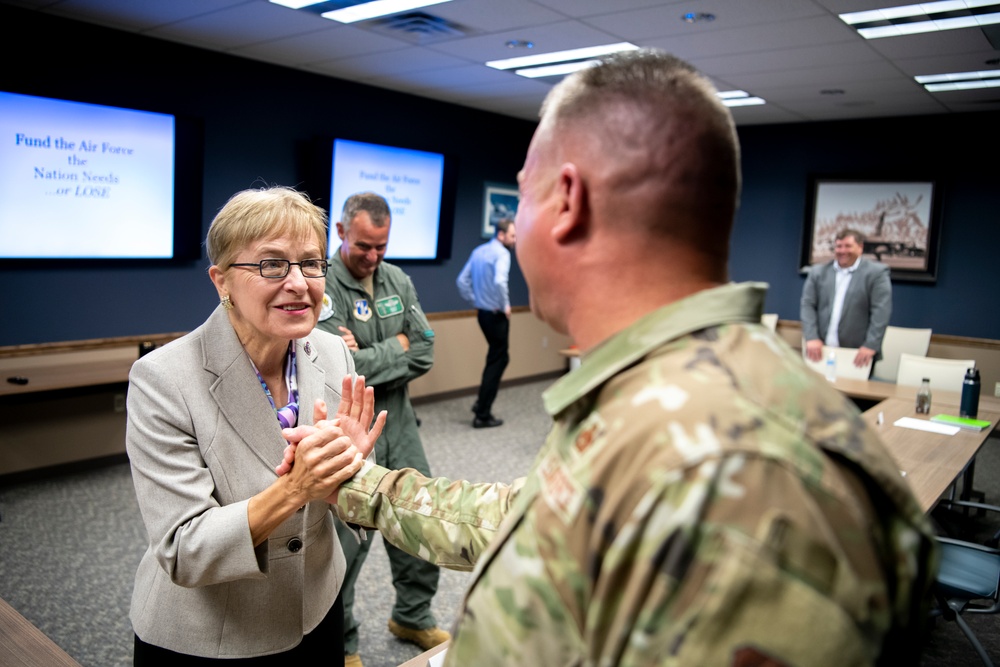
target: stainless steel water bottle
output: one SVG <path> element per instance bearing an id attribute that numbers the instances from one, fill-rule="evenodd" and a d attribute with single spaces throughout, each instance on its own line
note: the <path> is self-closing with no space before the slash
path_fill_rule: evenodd
<path id="1" fill-rule="evenodd" d="M 978 414 L 978 409 L 981 384 L 979 370 L 974 367 L 968 369 L 963 382 L 960 405 L 960 416 L 964 418 L 976 418 Z"/>

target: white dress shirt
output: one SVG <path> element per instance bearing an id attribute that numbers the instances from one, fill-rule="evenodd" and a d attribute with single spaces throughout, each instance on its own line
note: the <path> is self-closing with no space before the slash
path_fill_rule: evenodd
<path id="1" fill-rule="evenodd" d="M 829 326 L 825 341 L 826 345 L 832 347 L 840 347 L 838 330 L 843 308 L 844 301 L 853 273 L 859 265 L 861 259 L 859 256 L 853 265 L 842 269 L 834 259 L 835 279 L 835 293 Z"/>

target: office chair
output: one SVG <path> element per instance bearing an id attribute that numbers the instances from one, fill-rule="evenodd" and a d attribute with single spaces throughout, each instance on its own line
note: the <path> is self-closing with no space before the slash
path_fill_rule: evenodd
<path id="1" fill-rule="evenodd" d="M 919 386 L 923 378 L 929 378 L 931 390 L 961 392 L 963 381 L 968 368 L 975 366 L 975 360 L 969 359 L 959 360 L 921 356 L 905 353 L 900 353 L 899 368 L 896 381 L 898 385 Z"/>
<path id="2" fill-rule="evenodd" d="M 937 606 L 932 615 L 938 615 L 947 621 L 954 621 L 966 636 L 986 667 L 993 667 L 993 662 L 971 628 L 965 620 L 962 614 L 995 614 L 1000 612 L 1000 550 L 990 547 L 944 537 L 937 537 L 941 549 L 939 570 L 935 583 L 935 595 Z M 997 507 L 990 508 L 999 511 Z"/>
<path id="3" fill-rule="evenodd" d="M 932 333 L 932 329 L 922 329 L 888 326 L 883 339 L 881 349 L 882 358 L 875 363 L 872 373 L 872 379 L 888 382 L 897 382 L 900 353 L 906 353 L 917 356 L 926 357 Z"/>

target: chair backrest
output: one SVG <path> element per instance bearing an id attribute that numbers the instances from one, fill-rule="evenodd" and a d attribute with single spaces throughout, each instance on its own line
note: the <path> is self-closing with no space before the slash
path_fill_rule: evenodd
<path id="1" fill-rule="evenodd" d="M 772 332 L 776 330 L 776 327 L 778 319 L 778 314 L 774 313 L 764 313 L 761 317 L 761 323 L 768 327 Z"/>
<path id="2" fill-rule="evenodd" d="M 919 386 L 923 378 L 929 378 L 931 389 L 960 392 L 967 369 L 975 365 L 975 360 L 969 359 L 950 359 L 920 356 L 905 353 L 901 353 L 897 381 L 898 385 Z"/>
<path id="3" fill-rule="evenodd" d="M 919 356 L 926 356 L 929 346 L 932 330 L 888 326 L 884 336 L 881 349 L 882 357 L 875 365 L 872 372 L 872 379 L 893 382 L 897 381 L 900 353 L 906 353 Z"/>
<path id="4" fill-rule="evenodd" d="M 817 362 L 812 361 L 805 357 L 803 344 L 803 359 L 807 366 L 825 377 L 826 373 L 826 360 L 831 350 L 835 351 L 836 359 L 836 378 L 868 380 L 872 368 L 871 362 L 859 368 L 854 365 L 854 359 L 858 352 L 857 348 L 830 347 L 824 345 L 821 359 Z"/>

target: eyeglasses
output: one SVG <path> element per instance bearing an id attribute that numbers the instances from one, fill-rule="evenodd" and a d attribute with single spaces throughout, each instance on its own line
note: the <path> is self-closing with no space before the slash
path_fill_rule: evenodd
<path id="1" fill-rule="evenodd" d="M 310 278 L 318 278 L 323 277 L 327 274 L 328 266 L 328 261 L 324 259 L 306 259 L 299 262 L 293 262 L 283 259 L 265 259 L 257 263 L 232 263 L 228 267 L 254 267 L 258 268 L 261 276 L 265 278 L 279 279 L 287 276 L 291 266 L 299 266 L 303 277 Z"/>

